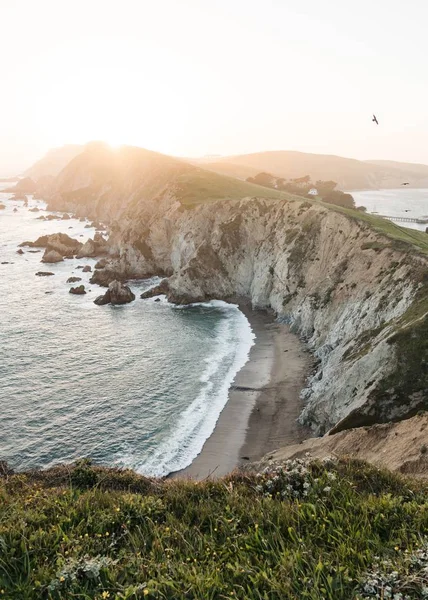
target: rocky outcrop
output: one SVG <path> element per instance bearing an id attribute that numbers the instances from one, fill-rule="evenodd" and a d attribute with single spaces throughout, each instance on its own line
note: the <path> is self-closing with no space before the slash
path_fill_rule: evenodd
<path id="1" fill-rule="evenodd" d="M 26 193 L 31 194 L 36 191 L 37 185 L 35 181 L 29 177 L 25 177 L 17 182 L 16 185 L 5 190 L 2 192 L 15 193 Z"/>
<path id="2" fill-rule="evenodd" d="M 104 305 L 110 303 L 114 305 L 120 305 L 125 304 L 131 302 L 135 300 L 135 296 L 129 287 L 125 285 L 118 281 L 114 281 L 109 284 L 107 292 L 103 295 L 99 296 L 95 299 L 94 303 L 98 305 Z"/>
<path id="3" fill-rule="evenodd" d="M 77 258 L 92 257 L 98 257 L 107 254 L 109 250 L 107 241 L 100 233 L 96 233 L 93 239 L 89 238 L 85 244 L 80 248 L 77 254 Z"/>
<path id="4" fill-rule="evenodd" d="M 217 298 L 226 300 L 245 299 L 256 308 L 270 309 L 307 343 L 318 361 L 303 393 L 302 423 L 311 425 L 316 433 L 410 417 L 428 404 L 428 258 L 428 244 L 415 231 L 407 234 L 363 213 L 347 212 L 286 195 L 263 198 L 243 194 L 249 184 L 213 179 L 209 175 L 151 156 L 142 168 L 133 153 L 114 157 L 108 153 L 101 162 L 108 177 L 98 180 L 100 155 L 81 157 L 61 174 L 61 188 L 51 205 L 111 221 L 109 244 L 112 258 L 106 266 L 94 272 L 90 282 L 104 285 L 129 279 L 157 275 L 168 277 L 168 300 L 185 303 Z M 162 174 L 155 170 L 162 162 Z"/>
<path id="5" fill-rule="evenodd" d="M 55 263 L 63 261 L 63 258 L 61 254 L 54 250 L 51 250 L 47 248 L 45 251 L 41 260 L 41 262 L 46 263 Z"/>
<path id="6" fill-rule="evenodd" d="M 90 265 L 85 265 L 82 270 L 83 273 L 88 272 L 92 272 L 92 269 Z"/>
<path id="7" fill-rule="evenodd" d="M 6 206 L 2 203 L 0 203 L 0 210 L 2 210 L 6 209 Z"/>
<path id="8" fill-rule="evenodd" d="M 52 272 L 40 271 L 36 273 L 36 276 L 46 277 L 47 276 L 52 276 L 55 274 Z"/>
<path id="9" fill-rule="evenodd" d="M 424 304 L 427 292 L 427 259 L 409 244 L 381 236 L 362 220 L 328 209 L 317 203 L 255 199 L 241 201 L 226 201 L 185 211 L 171 202 L 169 210 L 152 219 L 150 229 L 144 231 L 144 245 L 140 241 L 144 210 L 112 238 L 120 256 L 93 276 L 107 279 L 116 271 L 122 279 L 170 271 L 167 296 L 171 302 L 186 303 L 217 298 L 224 299 L 249 298 L 254 307 L 272 309 L 306 342 L 319 362 L 303 393 L 304 406 L 300 420 L 320 434 L 326 431 L 405 418 L 427 405 L 428 390 L 427 349 L 425 339 L 428 307 Z"/>
<path id="10" fill-rule="evenodd" d="M 27 246 L 39 248 L 46 248 L 45 255 L 48 252 L 53 251 L 60 255 L 61 259 L 65 257 L 69 258 L 75 256 L 78 251 L 82 246 L 81 242 L 78 241 L 63 233 L 57 233 L 55 234 L 45 235 L 40 237 L 34 242 L 27 241 L 20 244 L 20 246 Z"/>
<path id="11" fill-rule="evenodd" d="M 67 283 L 75 283 L 82 280 L 82 278 L 74 276 L 67 278 Z"/>
<path id="12" fill-rule="evenodd" d="M 80 285 L 80 286 L 70 288 L 69 293 L 76 295 L 83 295 L 87 293 L 84 285 Z"/>
<path id="13" fill-rule="evenodd" d="M 168 279 L 163 279 L 159 284 L 152 287 L 141 294 L 140 296 L 142 299 L 146 299 L 161 295 L 165 295 L 169 293 L 170 290 L 169 287 Z"/>

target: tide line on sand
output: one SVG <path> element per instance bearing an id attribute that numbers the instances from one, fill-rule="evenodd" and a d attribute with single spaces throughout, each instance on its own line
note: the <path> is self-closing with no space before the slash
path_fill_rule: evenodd
<path id="1" fill-rule="evenodd" d="M 256 344 L 251 348 L 249 360 L 238 373 L 230 389 L 228 401 L 220 415 L 213 433 L 206 441 L 200 453 L 189 466 L 170 475 L 174 478 L 190 478 L 200 480 L 209 477 L 218 477 L 226 474 L 245 462 L 259 459 L 265 454 L 282 446 L 297 443 L 310 436 L 310 432 L 298 424 L 296 420 L 302 409 L 300 394 L 312 363 L 311 357 L 300 340 L 289 329 L 287 325 L 274 322 L 272 317 L 263 312 L 253 311 L 240 306 L 249 321 L 256 338 Z"/>

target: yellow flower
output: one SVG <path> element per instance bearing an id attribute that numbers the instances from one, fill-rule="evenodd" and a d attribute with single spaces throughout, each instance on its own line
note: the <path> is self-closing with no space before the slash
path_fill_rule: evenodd
<path id="1" fill-rule="evenodd" d="M 394 549 L 397 551 L 399 551 L 400 548 L 397 546 L 396 545 Z"/>
<path id="2" fill-rule="evenodd" d="M 145 589 L 144 590 L 143 595 L 146 596 L 150 595 L 149 594 L 149 590 L 147 588 Z"/>
<path id="3" fill-rule="evenodd" d="M 61 583 L 62 582 L 66 581 L 65 580 L 65 579 L 62 575 L 60 578 Z"/>
<path id="4" fill-rule="evenodd" d="M 117 511 L 115 512 L 120 512 L 120 508 L 118 507 L 117 506 L 115 510 Z"/>

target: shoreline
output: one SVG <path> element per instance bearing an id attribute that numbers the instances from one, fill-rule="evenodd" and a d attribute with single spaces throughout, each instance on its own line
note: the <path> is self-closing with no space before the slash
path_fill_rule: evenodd
<path id="1" fill-rule="evenodd" d="M 241 465 L 258 460 L 267 453 L 289 444 L 296 444 L 311 436 L 310 430 L 298 424 L 296 420 L 303 408 L 300 393 L 313 362 L 310 354 L 297 336 L 291 333 L 287 325 L 275 322 L 273 316 L 261 311 L 253 311 L 248 306 L 239 305 L 240 310 L 245 314 L 256 337 L 255 342 L 250 351 L 249 359 L 242 369 L 238 372 L 230 389 L 227 403 L 221 413 L 212 434 L 206 441 L 200 453 L 187 468 L 169 474 L 169 478 L 189 478 L 197 480 L 226 475 Z"/>

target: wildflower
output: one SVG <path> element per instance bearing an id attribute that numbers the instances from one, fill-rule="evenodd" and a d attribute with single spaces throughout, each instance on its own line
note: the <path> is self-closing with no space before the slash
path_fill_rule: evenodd
<path id="1" fill-rule="evenodd" d="M 327 486 L 322 490 L 326 493 L 329 493 L 331 491 L 331 487 Z"/>
<path id="2" fill-rule="evenodd" d="M 149 591 L 146 587 L 143 592 L 144 597 L 145 596 L 148 596 L 149 595 Z"/>
<path id="3" fill-rule="evenodd" d="M 102 594 L 102 598 L 105 599 L 110 598 L 110 595 L 108 591 L 104 591 Z"/>

